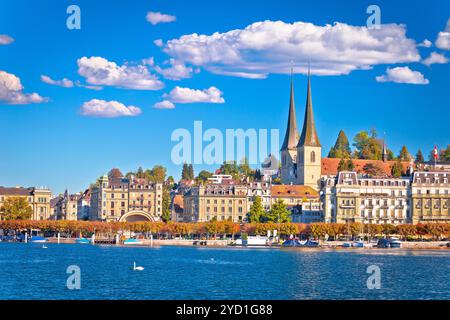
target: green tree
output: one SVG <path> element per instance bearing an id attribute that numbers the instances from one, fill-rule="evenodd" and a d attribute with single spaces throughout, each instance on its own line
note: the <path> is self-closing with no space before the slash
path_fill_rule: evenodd
<path id="1" fill-rule="evenodd" d="M 373 163 L 367 163 L 363 168 L 364 172 L 370 176 L 381 176 L 385 175 L 385 173 L 383 169 L 377 165 Z"/>
<path id="2" fill-rule="evenodd" d="M 271 209 L 267 213 L 263 215 L 262 220 L 265 222 L 272 222 L 279 223 L 290 222 L 291 220 L 290 211 L 288 210 L 286 205 L 283 200 L 279 199 L 273 204 Z"/>
<path id="3" fill-rule="evenodd" d="M 403 145 L 400 151 L 399 156 L 398 158 L 402 161 L 409 161 L 411 157 L 411 156 L 405 145 Z"/>
<path id="4" fill-rule="evenodd" d="M 8 197 L 4 202 L 2 207 L 0 209 L 0 220 L 27 220 L 31 218 L 32 214 L 32 209 L 29 204 L 25 197 Z"/>
<path id="5" fill-rule="evenodd" d="M 246 157 L 244 157 L 238 167 L 238 172 L 243 175 L 248 177 L 249 176 L 252 174 L 252 170 L 249 165 L 248 160 Z"/>
<path id="6" fill-rule="evenodd" d="M 339 134 L 334 146 L 331 148 L 328 157 L 331 158 L 350 158 L 351 156 L 351 152 L 350 145 L 348 139 L 343 130 L 340 130 Z"/>
<path id="7" fill-rule="evenodd" d="M 391 174 L 392 176 L 397 178 L 401 177 L 404 173 L 403 171 L 403 167 L 401 162 L 400 159 L 397 159 L 397 160 L 394 164 L 391 169 Z"/>
<path id="8" fill-rule="evenodd" d="M 346 162 L 346 166 L 348 171 L 353 171 L 355 167 L 354 163 L 353 163 L 352 159 L 347 159 Z"/>
<path id="9" fill-rule="evenodd" d="M 182 168 L 182 172 L 181 177 L 183 180 L 193 180 L 194 178 L 194 173 L 192 164 L 190 164 L 184 163 Z"/>
<path id="10" fill-rule="evenodd" d="M 350 159 L 345 160 L 342 158 L 339 163 L 338 166 L 338 171 L 353 171 L 354 167 L 354 164 L 352 160 Z"/>
<path id="11" fill-rule="evenodd" d="M 171 217 L 171 198 L 170 191 L 166 185 L 163 189 L 162 208 L 162 212 L 161 217 L 164 222 L 166 222 L 170 221 Z"/>
<path id="12" fill-rule="evenodd" d="M 201 170 L 203 171 L 200 171 L 196 179 L 197 181 L 201 182 L 205 182 L 210 178 L 211 178 L 213 174 L 210 172 L 206 170 Z"/>
<path id="13" fill-rule="evenodd" d="M 194 173 L 193 165 L 191 163 L 189 166 L 189 179 L 193 180 L 195 176 Z"/>
<path id="14" fill-rule="evenodd" d="M 419 163 L 423 163 L 424 161 L 424 157 L 422 153 L 421 149 L 418 149 L 415 159 L 415 162 Z"/>
<path id="15" fill-rule="evenodd" d="M 371 135 L 366 131 L 361 131 L 357 134 L 356 134 L 354 138 L 353 143 L 356 149 L 354 153 L 354 157 L 361 159 L 376 160 L 381 160 L 382 156 L 382 145 L 378 139 L 376 133 L 375 129 L 371 129 Z M 387 150 L 389 159 L 389 155 L 393 157 L 392 151 Z"/>
<path id="16" fill-rule="evenodd" d="M 155 165 L 150 171 L 150 175 L 149 180 L 153 182 L 161 183 L 165 182 L 166 172 L 167 171 L 166 168 L 160 165 Z"/>
<path id="17" fill-rule="evenodd" d="M 261 198 L 258 196 L 256 196 L 253 202 L 247 215 L 248 221 L 251 223 L 256 223 L 261 221 L 261 217 L 263 216 L 265 212 L 263 207 L 262 204 Z"/>
<path id="18" fill-rule="evenodd" d="M 230 175 L 234 178 L 232 179 L 239 179 L 239 172 L 238 167 L 236 163 L 236 161 L 226 161 L 221 165 L 220 170 L 221 174 Z"/>
<path id="19" fill-rule="evenodd" d="M 342 157 L 338 165 L 338 172 L 344 171 L 348 170 L 346 168 L 346 162 Z"/>
<path id="20" fill-rule="evenodd" d="M 447 148 L 443 151 L 443 153 L 442 157 L 444 161 L 449 162 L 450 160 L 450 143 L 448 146 L 447 144 Z"/>
<path id="21" fill-rule="evenodd" d="M 145 174 L 143 168 L 140 166 L 137 170 L 135 176 L 136 174 L 136 178 L 145 178 Z"/>

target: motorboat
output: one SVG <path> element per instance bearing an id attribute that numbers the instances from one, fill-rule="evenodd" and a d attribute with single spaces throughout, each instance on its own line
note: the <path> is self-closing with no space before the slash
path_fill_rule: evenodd
<path id="1" fill-rule="evenodd" d="M 301 241 L 297 239 L 290 239 L 283 242 L 282 246 L 285 247 L 318 247 L 319 245 L 318 241 L 310 240 Z"/>
<path id="2" fill-rule="evenodd" d="M 388 239 L 382 238 L 384 239 L 379 239 L 377 245 L 378 248 L 401 248 L 402 246 L 402 245 L 401 241 L 397 238 L 392 238 Z"/>
<path id="3" fill-rule="evenodd" d="M 88 244 L 92 242 L 88 239 L 83 237 L 79 238 L 78 238 L 74 241 L 78 244 Z"/>
<path id="4" fill-rule="evenodd" d="M 347 248 L 353 247 L 352 246 L 352 244 L 348 242 L 345 243 L 344 244 L 343 242 L 342 247 Z"/>
<path id="5" fill-rule="evenodd" d="M 360 239 L 359 239 L 355 241 L 351 244 L 352 247 L 359 248 L 363 248 L 365 247 L 364 242 Z"/>
<path id="6" fill-rule="evenodd" d="M 47 239 L 43 237 L 39 236 L 32 236 L 30 240 L 30 242 L 35 243 L 46 243 L 47 241 Z"/>
<path id="7" fill-rule="evenodd" d="M 390 248 L 401 248 L 402 246 L 402 245 L 401 241 L 397 238 L 393 238 L 389 239 Z"/>
<path id="8" fill-rule="evenodd" d="M 144 244 L 142 240 L 131 238 L 124 240 L 123 244 L 126 245 L 142 245 Z"/>

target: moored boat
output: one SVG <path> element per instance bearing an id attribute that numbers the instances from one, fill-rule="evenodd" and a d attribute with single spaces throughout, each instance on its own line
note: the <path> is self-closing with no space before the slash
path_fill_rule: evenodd
<path id="1" fill-rule="evenodd" d="M 123 244 L 126 245 L 143 245 L 143 241 L 138 239 L 130 238 L 125 240 L 124 240 Z"/>
<path id="2" fill-rule="evenodd" d="M 43 237 L 39 236 L 32 236 L 30 240 L 30 242 L 35 243 L 43 243 L 47 242 L 47 239 Z"/>
<path id="3" fill-rule="evenodd" d="M 402 246 L 402 245 L 401 241 L 397 238 L 391 238 L 389 241 L 390 248 L 401 248 Z"/>
<path id="4" fill-rule="evenodd" d="M 316 241 L 310 240 L 301 241 L 297 239 L 290 239 L 283 242 L 282 246 L 285 247 L 318 247 L 319 245 L 320 244 Z"/>
<path id="5" fill-rule="evenodd" d="M 78 244 L 89 244 L 91 241 L 89 239 L 85 238 L 81 237 L 83 238 L 78 238 L 74 241 Z"/>

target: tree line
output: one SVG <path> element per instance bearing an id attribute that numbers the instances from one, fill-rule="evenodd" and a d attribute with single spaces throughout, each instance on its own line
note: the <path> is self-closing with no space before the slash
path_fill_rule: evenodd
<path id="1" fill-rule="evenodd" d="M 228 221 L 213 221 L 201 223 L 163 222 L 112 222 L 52 220 L 35 221 L 31 220 L 1 220 L 0 229 L 20 231 L 35 229 L 47 232 L 59 232 L 69 236 L 81 236 L 90 237 L 93 233 L 111 237 L 120 232 L 134 232 L 170 235 L 174 237 L 189 237 L 195 235 L 205 235 L 217 237 L 219 235 L 267 235 L 267 232 L 277 230 L 278 234 L 285 237 L 301 235 L 318 239 L 337 239 L 341 236 L 358 236 L 364 234 L 374 237 L 381 236 L 397 235 L 406 240 L 420 239 L 426 237 L 436 240 L 450 236 L 450 223 L 434 223 L 393 225 L 389 224 L 371 224 L 353 223 L 349 224 L 329 223 L 319 223 L 305 224 L 288 222 L 284 223 L 251 223 L 241 224 Z"/>
<path id="2" fill-rule="evenodd" d="M 355 159 L 378 160 L 382 160 L 383 144 L 383 139 L 379 139 L 376 129 L 372 129 L 369 131 L 363 130 L 357 133 L 353 139 L 353 144 L 354 149 L 351 148 L 350 143 L 344 131 L 340 130 L 334 146 L 329 149 L 328 158 Z M 388 148 L 386 150 L 387 159 L 392 160 L 409 161 L 413 157 L 416 163 L 422 163 L 426 161 L 420 148 L 414 157 L 409 151 L 405 145 L 400 148 L 399 155 L 395 156 L 393 151 Z M 443 161 L 450 162 L 450 143 L 446 148 L 439 151 L 439 158 Z M 428 160 L 433 161 L 433 148 L 428 155 Z"/>

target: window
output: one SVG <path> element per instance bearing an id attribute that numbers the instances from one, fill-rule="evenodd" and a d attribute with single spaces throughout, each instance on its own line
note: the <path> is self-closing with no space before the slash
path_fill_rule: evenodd
<path id="1" fill-rule="evenodd" d="M 315 157 L 316 159 L 315 153 L 313 150 L 310 155 L 310 162 L 313 163 L 315 162 Z"/>

